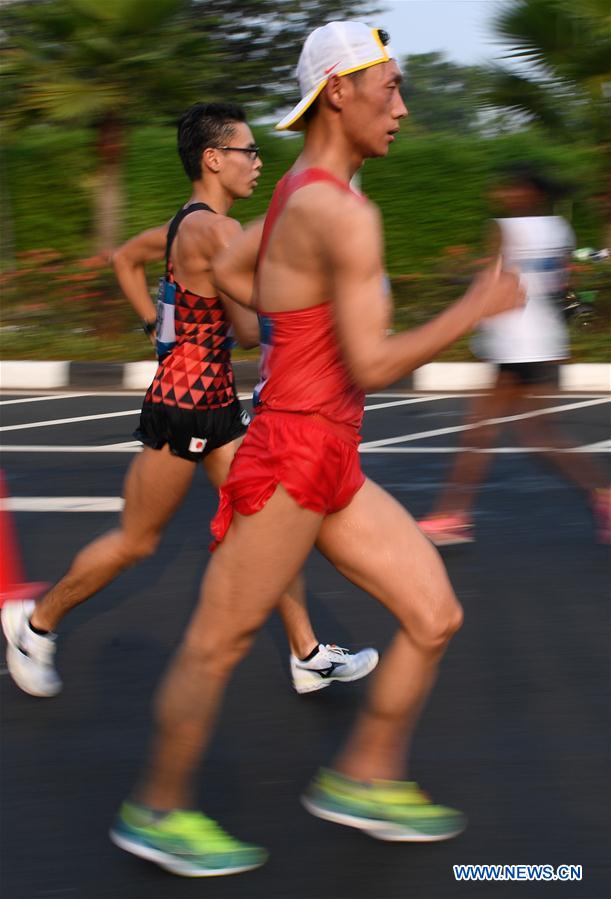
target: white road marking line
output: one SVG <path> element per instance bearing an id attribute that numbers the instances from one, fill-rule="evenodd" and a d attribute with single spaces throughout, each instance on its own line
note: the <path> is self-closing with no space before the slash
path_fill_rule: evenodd
<path id="1" fill-rule="evenodd" d="M 588 399 L 609 397 L 609 392 L 574 393 L 569 391 L 563 391 L 555 394 L 526 394 L 526 396 L 536 396 L 542 399 L 565 399 L 569 400 L 580 399 Z M 416 392 L 407 390 L 399 393 L 390 392 L 388 393 L 375 393 L 367 394 L 367 398 L 425 397 L 431 394 L 427 392 Z M 470 398 L 482 396 L 491 391 L 475 390 L 477 391 L 454 391 L 443 395 L 443 398 Z"/>
<path id="2" fill-rule="evenodd" d="M 388 447 L 371 447 L 359 448 L 360 452 L 367 454 L 429 454 L 458 454 L 463 448 L 459 446 L 447 447 L 400 446 Z M 488 449 L 480 449 L 470 448 L 464 451 L 476 453 L 505 454 L 522 454 L 546 452 L 554 448 L 528 447 L 519 447 L 495 447 Z M 554 450 L 560 453 L 584 453 L 611 454 L 611 440 L 605 446 L 596 444 L 565 448 Z"/>
<path id="3" fill-rule="evenodd" d="M 451 398 L 451 395 L 436 395 L 432 396 L 421 396 L 413 398 L 405 398 L 384 403 L 363 406 L 365 412 L 374 410 L 406 405 L 430 402 Z"/>
<path id="4" fill-rule="evenodd" d="M 410 452 L 453 453 L 458 451 L 459 447 L 391 448 L 391 444 L 407 442 L 472 429 L 477 425 L 468 424 L 363 443 L 360 448 L 360 452 Z M 142 446 L 137 440 L 98 446 L 74 445 L 65 446 L 49 445 L 7 445 L 0 448 L 1 452 L 28 453 L 131 453 L 142 451 Z M 589 398 L 590 402 L 568 403 L 519 415 L 490 420 L 490 423 L 500 423 L 545 414 L 549 414 L 611 402 L 609 395 L 589 394 L 566 396 L 553 394 L 548 399 L 564 399 Z M 375 404 L 365 408 L 369 410 L 397 405 L 405 405 L 411 402 L 425 402 L 457 397 L 457 394 L 427 395 L 419 394 L 378 393 L 367 395 L 371 397 L 402 397 L 400 401 L 387 404 Z M 140 410 L 128 410 L 121 412 L 108 413 L 5 427 L 0 430 L 13 430 L 137 414 Z M 568 452 L 609 452 L 609 440 L 572 448 Z M 491 452 L 527 452 L 527 448 L 494 448 Z M 38 397 L 38 399 L 91 396 L 87 393 Z M 125 392 L 105 392 L 92 395 L 124 396 Z M 533 452 L 540 451 L 534 447 Z M 463 394 L 470 397 L 474 394 Z"/>
<path id="5" fill-rule="evenodd" d="M 82 396 L 95 397 L 125 397 L 138 396 L 143 397 L 146 392 L 144 388 L 140 389 L 111 390 L 105 391 L 101 390 L 89 389 L 81 387 L 78 392 L 72 392 L 64 394 L 68 397 L 78 397 Z M 7 388 L 3 389 L 0 385 L 0 395 L 12 395 L 17 396 L 22 395 L 26 397 L 36 394 L 41 400 L 53 398 L 53 394 L 45 392 L 37 388 L 27 389 Z"/>
<path id="6" fill-rule="evenodd" d="M 33 402 L 57 400 L 77 398 L 89 395 L 88 394 L 82 393 L 75 393 L 77 394 L 69 393 L 71 394 L 51 395 L 45 396 L 25 397 L 20 399 L 6 400 L 0 400 L 0 405 L 5 406 L 5 405 L 29 403 Z"/>
<path id="7" fill-rule="evenodd" d="M 68 398 L 85 396 L 90 397 L 144 397 L 146 391 L 143 387 L 142 389 L 130 389 L 109 391 L 86 390 L 83 392 L 68 393 L 63 395 Z M 21 394 L 18 389 L 12 389 L 8 388 L 4 390 L 0 386 L 0 396 L 7 394 L 13 396 Z M 238 398 L 246 400 L 252 399 L 253 390 L 249 392 L 242 392 L 237 394 Z M 24 399 L 16 400 L 9 400 L 4 402 L 25 402 L 32 394 L 32 390 L 23 391 L 24 395 Z M 41 400 L 53 399 L 57 397 L 50 394 L 43 394 L 38 394 L 35 398 Z M 391 396 L 402 396 L 406 394 L 391 394 Z"/>
<path id="8" fill-rule="evenodd" d="M 132 442 L 101 446 L 71 445 L 73 446 L 47 445 L 10 445 L 0 446 L 0 453 L 14 452 L 19 453 L 43 453 L 47 454 L 52 453 L 134 453 L 142 451 L 142 445 L 137 441 Z"/>
<path id="9" fill-rule="evenodd" d="M 105 413 L 89 416 L 74 417 L 63 419 L 49 420 L 23 424 L 0 427 L 0 432 L 38 428 L 73 423 L 139 414 L 141 409 L 125 411 Z M 373 409 L 414 403 L 429 402 L 445 398 L 444 396 L 434 396 L 432 397 L 420 397 L 392 402 L 385 404 L 379 404 L 365 407 L 365 411 L 369 411 Z"/>
<path id="10" fill-rule="evenodd" d="M 462 432 L 487 425 L 498 424 L 550 414 L 554 414 L 564 411 L 568 411 L 607 403 L 611 402 L 611 397 L 606 397 L 577 403 L 564 404 L 557 406 L 544 408 L 517 415 L 496 418 L 444 428 L 437 429 L 373 441 L 369 441 L 361 444 L 360 451 L 376 447 L 388 446 L 394 444 L 411 442 L 416 440 Z"/>
<path id="11" fill-rule="evenodd" d="M 0 453 L 40 453 L 51 454 L 74 453 L 88 454 L 103 453 L 136 453 L 142 451 L 142 445 L 134 443 L 105 446 L 32 446 L 23 445 L 0 446 Z M 443 447 L 419 446 L 377 446 L 361 445 L 359 451 L 364 454 L 377 453 L 450 454 L 459 452 L 463 449 L 459 446 Z M 602 441 L 598 443 L 557 450 L 558 452 L 610 454 L 611 450 L 611 441 Z M 495 454 L 527 453 L 531 452 L 535 453 L 545 451 L 541 448 L 519 447 L 496 447 L 486 450 L 470 449 L 471 452 L 489 452 Z"/>
<path id="12" fill-rule="evenodd" d="M 80 388 L 79 392 L 70 392 L 60 395 L 67 397 L 95 396 L 108 397 L 144 397 L 145 389 L 100 390 Z M 45 393 L 37 389 L 3 388 L 0 384 L 0 395 L 23 396 L 21 401 L 25 401 L 34 394 L 36 399 L 54 399 L 56 395 L 52 393 Z M 560 391 L 555 394 L 536 394 L 543 398 L 595 398 L 609 395 L 609 391 L 603 391 L 584 393 L 569 391 Z M 430 391 L 416 391 L 406 388 L 406 390 L 368 393 L 367 398 L 397 398 L 411 396 L 427 396 Z M 450 397 L 469 397 L 482 395 L 483 390 L 465 391 L 452 391 Z M 241 399 L 251 399 L 253 391 L 242 391 L 237 395 Z M 17 402 L 17 400 L 10 400 L 9 402 Z"/>
<path id="13" fill-rule="evenodd" d="M 136 409 L 117 412 L 106 413 L 88 416 L 84 416 L 61 419 L 42 421 L 24 424 L 0 427 L 0 432 L 38 428 L 80 422 L 121 417 L 139 414 L 141 410 Z"/>
<path id="14" fill-rule="evenodd" d="M 580 399 L 609 398 L 609 393 L 585 393 L 583 394 L 566 392 L 568 393 L 564 393 L 545 395 L 536 395 L 540 398 L 545 399 L 561 399 L 565 398 L 571 400 Z M 526 395 L 530 397 L 535 395 Z"/>
<path id="15" fill-rule="evenodd" d="M 124 502 L 123 497 L 17 497 L 13 496 L 3 500 L 2 505 L 5 509 L 15 512 L 116 512 L 123 510 Z"/>
<path id="16" fill-rule="evenodd" d="M 607 452 L 611 451 L 611 439 L 607 439 L 576 448 L 571 451 L 578 452 Z"/>
<path id="17" fill-rule="evenodd" d="M 424 394 L 418 394 L 413 391 L 407 390 L 400 392 L 381 392 L 369 393 L 365 395 L 369 398 L 389 398 L 398 397 L 415 396 L 426 395 Z"/>

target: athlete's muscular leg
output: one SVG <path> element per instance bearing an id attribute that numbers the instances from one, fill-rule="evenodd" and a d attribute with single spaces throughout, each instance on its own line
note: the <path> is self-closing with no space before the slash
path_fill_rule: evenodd
<path id="1" fill-rule="evenodd" d="M 212 485 L 217 491 L 227 478 L 231 464 L 240 445 L 244 438 L 242 436 L 212 451 L 205 456 L 202 463 L 207 476 Z"/>
<path id="2" fill-rule="evenodd" d="M 346 509 L 325 518 L 316 545 L 347 578 L 377 598 L 395 614 L 400 624 L 400 629 L 372 678 L 364 707 L 349 738 L 336 763 L 337 769 L 349 776 L 363 780 L 374 778 L 401 779 L 405 776 L 406 758 L 412 734 L 422 707 L 432 687 L 441 657 L 449 640 L 462 623 L 462 612 L 437 551 L 422 534 L 405 509 L 381 488 L 368 480 Z"/>
<path id="3" fill-rule="evenodd" d="M 125 504 L 119 527 L 99 537 L 78 553 L 66 575 L 36 604 L 31 623 L 40 629 L 53 630 L 73 607 L 86 600 L 108 584 L 122 571 L 136 562 L 152 554 L 167 523 L 172 517 L 188 492 L 196 469 L 193 463 L 172 455 L 167 447 L 157 451 L 146 447 L 129 468 L 124 485 Z"/>
<path id="4" fill-rule="evenodd" d="M 291 652 L 300 658 L 305 658 L 318 644 L 308 613 L 304 578 L 300 573 L 289 586 L 278 603 L 278 611 L 282 618 Z M 242 437 L 213 451 L 204 458 L 203 463 L 209 480 L 217 490 L 226 479 L 234 456 L 243 438 Z"/>
<path id="5" fill-rule="evenodd" d="M 204 576 L 200 599 L 181 645 L 158 691 L 155 704 L 156 728 L 149 767 L 135 796 L 141 801 L 158 809 L 190 807 L 192 775 L 212 733 L 216 714 L 231 672 L 248 650 L 255 634 L 277 604 L 279 596 L 303 565 L 320 526 L 320 516 L 302 508 L 279 486 L 261 512 L 248 516 L 236 515 L 223 542 L 214 553 Z M 292 534 L 287 544 L 286 533 Z"/>
<path id="6" fill-rule="evenodd" d="M 431 514 L 439 516 L 458 512 L 468 513 L 472 508 L 478 488 L 486 476 L 492 461 L 492 455 L 487 452 L 498 433 L 501 427 L 488 421 L 515 412 L 520 396 L 520 387 L 516 384 L 512 375 L 507 373 L 500 373 L 497 382 L 491 391 L 473 400 L 466 423 L 470 427 L 462 432 L 460 449 L 456 457 L 450 474 L 435 502 Z"/>
<path id="7" fill-rule="evenodd" d="M 298 574 L 291 583 L 283 594 L 278 604 L 277 609 L 282 619 L 291 652 L 298 658 L 304 659 L 319 645 L 319 641 L 314 631 L 307 607 L 305 580 L 302 574 Z"/>
<path id="8" fill-rule="evenodd" d="M 522 445 L 541 447 L 543 458 L 554 466 L 565 477 L 587 493 L 597 488 L 606 487 L 608 482 L 604 472 L 591 455 L 582 453 L 567 453 L 562 451 L 576 446 L 575 441 L 568 440 L 566 435 L 560 428 L 554 415 L 538 415 L 534 417 L 516 421 L 515 426 L 518 437 Z M 554 385 L 536 385 L 528 389 L 528 395 L 522 395 L 520 412 L 535 412 L 542 409 L 547 402 L 542 395 L 554 392 Z"/>

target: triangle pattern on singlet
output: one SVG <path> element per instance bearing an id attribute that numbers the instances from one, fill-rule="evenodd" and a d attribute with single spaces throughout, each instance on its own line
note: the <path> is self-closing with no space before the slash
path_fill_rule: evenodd
<path id="1" fill-rule="evenodd" d="M 227 341 L 228 324 L 222 303 L 218 297 L 201 297 L 183 288 L 177 283 L 175 317 L 177 343 L 174 348 L 160 363 L 146 398 L 151 403 L 161 403 L 186 409 L 211 409 L 224 407 L 234 402 L 236 398 L 233 373 Z"/>

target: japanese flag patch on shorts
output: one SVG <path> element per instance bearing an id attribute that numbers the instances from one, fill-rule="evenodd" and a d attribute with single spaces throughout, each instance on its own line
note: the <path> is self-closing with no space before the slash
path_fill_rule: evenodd
<path id="1" fill-rule="evenodd" d="M 188 447 L 188 451 L 192 453 L 198 453 L 203 452 L 207 442 L 207 438 L 192 437 Z"/>

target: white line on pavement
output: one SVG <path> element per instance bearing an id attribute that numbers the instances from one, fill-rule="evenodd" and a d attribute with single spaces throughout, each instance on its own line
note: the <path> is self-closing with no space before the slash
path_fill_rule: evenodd
<path id="1" fill-rule="evenodd" d="M 469 448 L 464 451 L 476 453 L 505 454 L 515 454 L 540 453 L 552 450 L 559 453 L 582 453 L 611 454 L 611 441 L 607 441 L 602 444 L 593 444 L 559 449 L 536 447 L 495 447 L 488 449 Z M 448 447 L 398 446 L 388 446 L 370 447 L 362 445 L 358 450 L 365 454 L 420 454 L 424 455 L 431 454 L 455 454 L 464 449 L 459 446 Z"/>
<path id="2" fill-rule="evenodd" d="M 412 442 L 412 441 L 461 432 L 492 424 L 500 424 L 518 420 L 530 418 L 593 406 L 611 402 L 611 396 L 582 402 L 565 404 L 557 406 L 544 408 L 521 414 L 490 419 L 477 422 L 405 435 L 362 443 L 360 447 L 361 452 L 369 449 L 392 445 L 392 444 Z"/>
<path id="3" fill-rule="evenodd" d="M 93 415 L 35 422 L 31 423 L 0 427 L 1 432 L 26 429 L 30 429 L 72 423 L 120 417 L 139 414 L 141 410 L 136 408 L 135 410 L 130 410 Z"/>
<path id="4" fill-rule="evenodd" d="M 62 446 L 18 445 L 0 446 L 0 453 L 38 453 L 51 454 L 74 453 L 86 454 L 107 453 L 136 453 L 142 451 L 142 445 L 138 443 L 128 443 L 106 446 Z M 462 447 L 458 446 L 443 447 L 425 446 L 379 446 L 361 445 L 360 452 L 365 454 L 376 453 L 391 453 L 434 454 L 449 454 L 461 452 Z M 556 450 L 557 452 L 611 454 L 611 441 L 602 441 L 597 443 Z M 544 452 L 544 448 L 519 447 L 496 447 L 486 450 L 470 449 L 471 452 L 489 452 L 494 454 L 529 453 Z"/>
<path id="5" fill-rule="evenodd" d="M 141 452 L 143 445 L 135 441 L 131 442 L 102 446 L 97 446 L 75 445 L 70 446 L 50 445 L 10 445 L 0 446 L 0 453 L 14 452 L 19 453 L 129 453 Z"/>
<path id="6" fill-rule="evenodd" d="M 10 497 L 3 500 L 2 505 L 5 509 L 15 512 L 117 512 L 123 509 L 124 501 L 122 497 L 74 497 Z"/>
<path id="7" fill-rule="evenodd" d="M 451 398 L 451 395 L 433 395 L 431 396 L 421 396 L 413 398 L 405 398 L 388 402 L 364 406 L 364 412 L 399 406 L 436 401 Z"/>
<path id="8" fill-rule="evenodd" d="M 5 406 L 5 405 L 29 403 L 34 402 L 68 399 L 83 397 L 89 395 L 84 393 L 70 393 L 68 394 L 39 396 L 8 400 L 0 400 L 0 405 Z"/>
<path id="9" fill-rule="evenodd" d="M 117 412 L 106 413 L 89 416 L 74 417 L 63 419 L 49 420 L 23 424 L 0 427 L 0 431 L 9 431 L 38 428 L 93 420 L 98 420 L 131 415 L 139 414 L 140 409 Z M 433 396 L 422 396 L 394 401 L 387 403 L 365 406 L 365 411 L 370 411 L 376 409 L 388 408 L 394 406 L 405 405 L 417 403 L 430 402 L 447 398 L 445 395 L 435 395 Z"/>
<path id="10" fill-rule="evenodd" d="M 611 439 L 607 439 L 600 441 L 591 444 L 572 449 L 573 452 L 611 452 Z"/>

